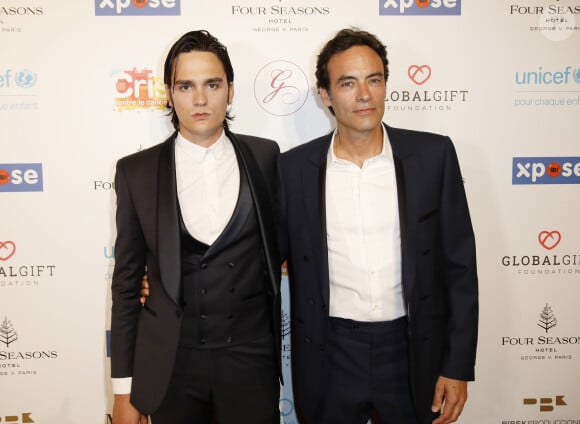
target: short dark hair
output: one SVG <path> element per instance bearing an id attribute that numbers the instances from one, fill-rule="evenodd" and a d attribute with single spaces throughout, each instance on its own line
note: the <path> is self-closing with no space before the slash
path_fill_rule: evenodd
<path id="1" fill-rule="evenodd" d="M 332 56 L 355 46 L 367 46 L 377 53 L 383 63 L 385 83 L 388 79 L 389 73 L 386 47 L 374 34 L 355 28 L 347 28 L 339 31 L 322 49 L 317 59 L 316 70 L 315 74 L 317 87 L 318 89 L 322 88 L 328 90 L 330 85 L 327 65 Z"/>
<path id="2" fill-rule="evenodd" d="M 166 58 L 164 66 L 164 82 L 170 91 L 173 87 L 175 75 L 175 66 L 178 56 L 182 53 L 187 53 L 191 51 L 198 51 L 209 52 L 215 54 L 223 65 L 227 80 L 229 86 L 234 80 L 234 73 L 227 49 L 218 39 L 205 30 L 189 31 L 173 44 Z M 179 121 L 174 109 L 167 103 L 166 107 L 171 110 L 169 112 L 174 129 L 178 129 Z M 234 119 L 228 112 L 223 122 L 224 128 L 228 128 L 228 122 Z"/>

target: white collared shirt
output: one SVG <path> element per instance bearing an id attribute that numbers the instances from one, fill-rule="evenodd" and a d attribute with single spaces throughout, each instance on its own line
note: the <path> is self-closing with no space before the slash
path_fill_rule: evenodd
<path id="1" fill-rule="evenodd" d="M 240 176 L 238 164 L 234 148 L 224 132 L 214 144 L 207 148 L 199 146 L 186 140 L 181 134 L 177 135 L 175 143 L 175 161 L 177 192 L 178 199 L 183 220 L 187 229 L 193 237 L 202 242 L 211 245 L 223 231 L 233 214 L 239 194 Z M 114 394 L 129 394 L 131 389 L 132 377 L 112 378 L 112 389 Z"/>
<path id="2" fill-rule="evenodd" d="M 175 159 L 177 190 L 177 194 L 181 212 L 186 228 L 194 238 L 206 244 L 211 245 L 223 231 L 231 218 L 238 199 L 240 182 L 240 174 L 234 147 L 224 133 L 210 148 L 202 147 L 188 141 L 179 133 L 176 139 L 175 144 Z"/>
<path id="3" fill-rule="evenodd" d="M 361 167 L 349 161 L 338 158 L 334 155 L 335 131 L 327 157 L 326 184 L 326 213 L 330 290 L 330 316 L 368 322 L 393 320 L 406 314 L 402 289 L 401 266 L 401 242 L 396 180 L 393 156 L 386 130 L 383 129 L 383 148 L 380 154 L 365 161 Z"/>

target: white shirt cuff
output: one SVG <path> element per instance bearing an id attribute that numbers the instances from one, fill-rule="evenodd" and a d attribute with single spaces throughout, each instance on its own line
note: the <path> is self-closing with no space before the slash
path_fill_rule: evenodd
<path id="1" fill-rule="evenodd" d="M 112 383 L 112 388 L 113 394 L 129 394 L 131 391 L 132 377 L 127 377 L 125 378 L 113 378 L 111 379 Z"/>

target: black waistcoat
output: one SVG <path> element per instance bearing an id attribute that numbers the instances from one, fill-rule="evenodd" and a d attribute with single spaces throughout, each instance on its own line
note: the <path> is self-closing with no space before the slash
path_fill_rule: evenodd
<path id="1" fill-rule="evenodd" d="M 258 225 L 246 174 L 240 169 L 240 190 L 238 200 L 231 219 L 218 239 L 210 247 L 190 236 L 181 218 L 183 313 L 180 344 L 191 348 L 215 348 L 240 344 L 264 336 L 272 331 L 271 314 L 266 282 L 266 276 Z"/>

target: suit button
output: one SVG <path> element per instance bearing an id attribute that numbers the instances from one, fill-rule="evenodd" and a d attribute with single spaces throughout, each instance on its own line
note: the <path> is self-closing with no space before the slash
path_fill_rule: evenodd
<path id="1" fill-rule="evenodd" d="M 227 339 L 227 343 L 230 344 L 232 343 L 232 337 L 228 337 Z"/>
<path id="2" fill-rule="evenodd" d="M 228 263 L 228 267 L 232 269 L 235 268 L 235 264 L 233 262 L 229 262 L 231 263 Z"/>
<path id="3" fill-rule="evenodd" d="M 206 269 L 207 267 L 207 263 L 202 263 L 201 265 L 201 269 Z"/>
<path id="4" fill-rule="evenodd" d="M 235 315 L 231 314 L 229 315 L 228 315 L 227 319 L 230 320 L 234 318 L 234 316 Z"/>
<path id="5" fill-rule="evenodd" d="M 200 344 L 206 344 L 206 341 L 208 341 L 204 338 L 203 337 L 200 341 Z"/>
<path id="6" fill-rule="evenodd" d="M 305 340 L 305 342 L 309 344 L 311 341 L 309 337 L 306 337 Z"/>
<path id="7" fill-rule="evenodd" d="M 176 314 L 179 318 L 180 317 L 182 312 L 181 309 L 177 308 L 176 310 Z"/>
<path id="8" fill-rule="evenodd" d="M 201 290 L 201 294 L 204 295 L 208 294 L 207 293 L 207 288 L 202 288 Z"/>
<path id="9" fill-rule="evenodd" d="M 207 318 L 207 316 L 202 314 L 201 316 L 200 314 L 200 319 L 202 320 L 206 320 Z"/>

